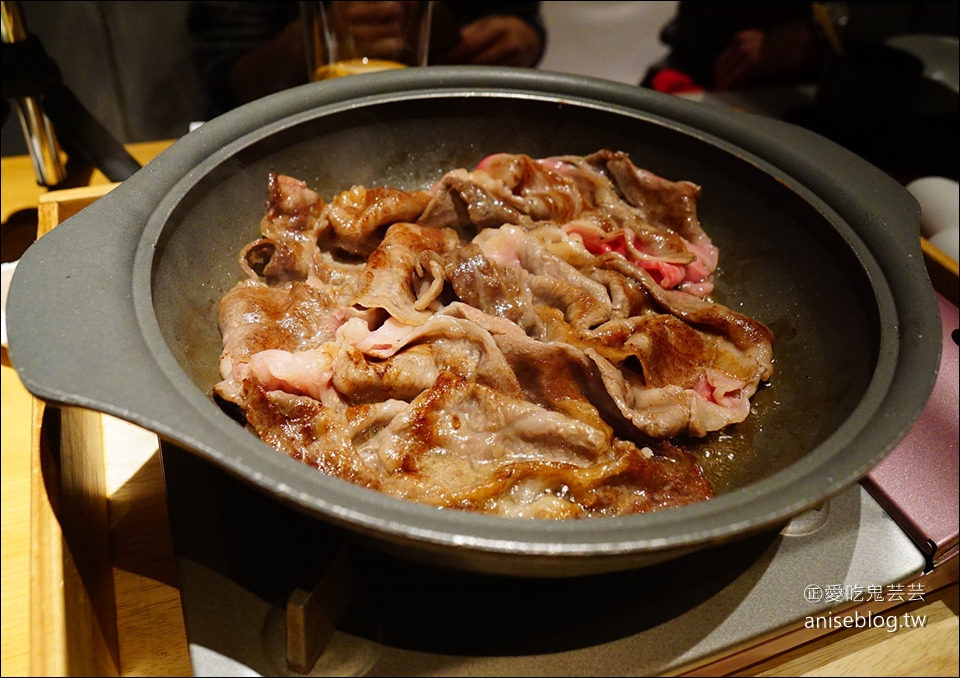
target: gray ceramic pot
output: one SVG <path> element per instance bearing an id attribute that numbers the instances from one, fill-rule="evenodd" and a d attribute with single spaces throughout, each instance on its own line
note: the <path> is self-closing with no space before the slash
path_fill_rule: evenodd
<path id="1" fill-rule="evenodd" d="M 780 525 L 857 481 L 901 439 L 924 407 L 936 377 L 941 337 L 937 304 L 918 248 L 918 205 L 902 187 L 879 170 L 825 139 L 790 125 L 604 81 L 525 70 L 432 67 L 346 78 L 276 94 L 211 121 L 179 141 L 121 186 L 44 237 L 25 253 L 12 283 L 8 311 L 11 358 L 28 390 L 47 401 L 98 409 L 155 431 L 168 443 L 190 450 L 280 500 L 397 555 L 474 571 L 564 577 L 636 567 Z M 709 502 L 640 516 L 567 522 L 512 520 L 418 506 L 330 478 L 285 457 L 237 425 L 210 398 L 220 345 L 215 304 L 238 278 L 237 256 L 242 245 L 257 236 L 271 169 L 304 179 L 327 198 L 354 184 L 422 187 L 452 168 L 472 165 L 491 152 L 521 152 L 536 156 L 589 153 L 604 147 L 628 152 L 636 164 L 671 179 L 687 179 L 702 185 L 701 222 L 720 249 L 719 300 L 768 324 L 776 334 L 776 377 L 755 399 L 756 415 L 734 431 L 733 462 L 707 464 L 721 493 Z M 710 454 L 713 438 L 698 445 L 705 460 Z"/>

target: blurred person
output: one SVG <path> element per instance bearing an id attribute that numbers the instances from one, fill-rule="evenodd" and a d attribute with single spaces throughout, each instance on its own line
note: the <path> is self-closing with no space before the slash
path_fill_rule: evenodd
<path id="1" fill-rule="evenodd" d="M 675 17 L 661 30 L 660 40 L 671 49 L 667 56 L 648 70 L 640 85 L 657 89 L 700 88 L 710 90 L 728 90 L 815 80 L 830 49 L 824 30 L 816 20 L 811 2 L 711 2 L 680 0 Z M 914 33 L 958 35 L 958 2 L 822 2 L 844 43 L 880 43 L 895 35 Z"/>
<path id="2" fill-rule="evenodd" d="M 19 4 L 29 33 L 35 35 L 58 68 L 63 83 L 117 141 L 127 143 L 176 138 L 187 133 L 191 121 L 203 119 L 206 111 L 204 92 L 191 59 L 189 38 L 187 31 L 188 2 L 138 2 L 25 0 Z M 27 154 L 28 150 L 17 116 L 13 114 L 2 128 L 3 156 Z M 4 56 L 4 69 L 13 67 Z M 31 57 L 35 68 L 41 60 Z"/>
<path id="3" fill-rule="evenodd" d="M 308 81 L 305 43 L 299 2 L 197 1 L 191 3 L 187 28 L 193 41 L 193 56 L 208 96 L 209 114 L 214 116 L 266 95 L 304 84 Z M 540 2 L 434 2 L 429 64 L 492 65 L 534 67 L 541 59 L 545 48 L 546 32 L 540 13 Z M 379 11 L 387 23 L 398 2 L 369 2 L 370 12 Z"/>

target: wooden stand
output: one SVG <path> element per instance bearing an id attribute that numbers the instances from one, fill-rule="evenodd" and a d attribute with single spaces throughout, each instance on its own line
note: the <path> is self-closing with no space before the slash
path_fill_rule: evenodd
<path id="1" fill-rule="evenodd" d="M 190 661 L 176 580 L 175 558 L 170 537 L 158 443 L 154 434 L 117 419 L 75 407 L 53 408 L 34 398 L 33 409 L 30 647 L 30 668 L 33 675 L 184 675 L 190 673 Z M 322 652 L 351 601 L 347 548 L 340 546 L 313 567 L 290 597 L 287 608 L 288 664 L 293 671 L 308 673 Z M 50 192 L 40 197 L 38 238 L 114 188 L 113 184 Z"/>

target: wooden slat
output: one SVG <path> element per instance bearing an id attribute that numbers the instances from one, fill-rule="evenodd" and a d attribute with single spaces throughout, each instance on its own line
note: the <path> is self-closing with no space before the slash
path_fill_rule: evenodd
<path id="1" fill-rule="evenodd" d="M 901 617 L 905 614 L 924 619 L 924 628 L 901 628 L 893 633 L 887 627 L 864 629 L 845 629 L 796 648 L 737 673 L 742 676 L 778 676 L 905 675 L 956 676 L 958 661 L 958 616 L 958 586 L 954 584 L 925 598 L 924 602 L 901 606 L 890 612 Z"/>
<path id="2" fill-rule="evenodd" d="M 306 579 L 298 585 L 287 600 L 286 617 L 287 664 L 290 669 L 297 673 L 309 673 L 335 633 L 352 600 L 352 588 L 349 552 L 344 544 L 335 544 L 333 548 L 320 556 L 308 567 Z"/>
<path id="3" fill-rule="evenodd" d="M 53 447 L 41 444 L 51 429 L 42 425 L 44 403 L 33 399 L 31 559 L 29 669 L 19 675 L 118 675 L 131 676 L 190 675 L 191 669 L 165 501 L 165 494 L 156 435 L 129 423 L 81 408 L 63 408 L 59 440 Z M 119 184 L 102 184 L 41 194 L 38 200 L 38 238 L 86 207 Z"/>
<path id="4" fill-rule="evenodd" d="M 90 186 L 53 192 L 41 195 L 38 202 L 38 221 L 37 236 L 40 237 L 44 235 L 57 225 L 74 215 L 120 184 L 115 183 L 106 185 Z"/>
<path id="5" fill-rule="evenodd" d="M 99 414 L 79 408 L 48 409 L 35 400 L 33 459 L 31 490 L 32 529 L 31 534 L 31 613 L 30 620 L 31 674 L 40 676 L 119 675 L 119 658 L 102 451 L 102 428 Z M 51 426 L 57 418 L 60 426 Z"/>
<path id="6" fill-rule="evenodd" d="M 166 507 L 166 497 L 157 436 L 151 432 L 116 418 L 103 415 L 104 448 L 115 593 L 121 676 L 189 676 L 192 671 L 179 591 L 178 575 Z"/>
<path id="7" fill-rule="evenodd" d="M 0 194 L 0 215 L 4 224 L 15 214 L 36 209 L 38 201 L 51 192 L 60 195 L 72 189 L 51 190 L 37 184 L 30 157 L 25 155 L 3 157 L 0 161 L 3 179 L 3 190 Z M 137 161 L 145 165 L 173 143 L 169 140 L 132 143 L 125 147 Z M 94 170 L 87 176 L 72 178 L 73 183 L 83 181 L 87 186 L 100 187 L 111 183 L 99 170 Z"/>

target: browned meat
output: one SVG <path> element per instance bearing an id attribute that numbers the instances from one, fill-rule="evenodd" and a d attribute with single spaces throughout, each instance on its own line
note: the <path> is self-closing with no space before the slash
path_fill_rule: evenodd
<path id="1" fill-rule="evenodd" d="M 431 315 L 420 301 L 418 278 L 424 278 L 424 254 L 433 253 L 441 257 L 454 249 L 459 243 L 455 232 L 448 229 L 434 229 L 406 223 L 395 223 L 388 231 L 382 242 L 371 254 L 361 275 L 360 288 L 351 305 L 367 308 L 382 308 L 395 318 L 407 324 L 415 325 L 424 323 Z M 443 267 L 428 267 L 427 273 L 439 274 Z"/>
<path id="2" fill-rule="evenodd" d="M 527 276 L 517 267 L 506 267 L 487 258 L 480 246 L 472 242 L 450 253 L 445 264 L 445 275 L 458 299 L 489 314 L 504 318 L 516 324 L 527 333 L 538 334 L 539 319 L 534 309 L 532 290 L 525 284 Z"/>
<path id="3" fill-rule="evenodd" d="M 498 228 L 506 223 L 535 229 L 545 223 L 562 224 L 567 234 L 577 234 L 591 254 L 615 251 L 649 271 L 664 289 L 678 288 L 702 298 L 712 291 L 711 278 L 717 264 L 717 251 L 701 227 L 695 210 L 701 189 L 690 181 L 670 182 L 633 165 L 627 155 L 604 150 L 586 157 L 566 156 L 536 160 L 524 155 L 498 154 L 487 158 L 473 171 L 458 169 L 445 174 L 435 191 L 435 197 L 419 220 L 422 225 L 453 228 L 472 237 L 473 229 Z"/>
<path id="4" fill-rule="evenodd" d="M 451 170 L 429 191 L 353 187 L 326 202 L 299 180 L 271 174 L 262 237 L 242 250 L 240 264 L 245 278 L 220 301 L 220 322 L 224 345 L 217 396 L 243 410 L 249 428 L 280 451 L 326 473 L 387 494 L 440 507 L 518 517 L 569 518 L 634 514 L 709 499 L 714 494 L 692 456 L 670 441 L 679 434 L 702 436 L 749 417 L 751 397 L 772 374 L 772 333 L 761 323 L 708 300 L 718 254 L 700 225 L 695 210 L 700 188 L 689 182 L 672 182 L 635 167 L 626 155 L 604 150 L 587 157 L 567 156 L 537 160 L 524 155 L 496 154 L 472 170 Z"/>
<path id="5" fill-rule="evenodd" d="M 508 516 L 553 518 L 628 514 L 702 500 L 713 496 L 710 487 L 689 455 L 670 448 L 670 457 L 623 441 L 614 442 L 609 433 L 521 400 L 507 398 L 486 387 L 442 373 L 433 386 L 388 426 L 381 450 L 382 462 L 390 472 L 382 491 L 433 505 L 496 513 Z"/>
<path id="6" fill-rule="evenodd" d="M 272 284 L 295 280 L 304 280 L 310 272 L 311 264 L 316 248 L 317 238 L 322 229 L 321 216 L 326 205 L 321 196 L 308 188 L 305 182 L 286 176 L 271 173 L 268 180 L 269 196 L 267 211 L 261 223 L 261 232 L 266 240 L 273 246 L 274 250 L 262 272 Z"/>
<path id="7" fill-rule="evenodd" d="M 268 391 L 254 381 L 244 382 L 242 399 L 244 403 L 249 427 L 266 442 L 292 457 L 329 475 L 342 478 L 374 489 L 378 486 L 377 473 L 366 465 L 363 459 L 356 451 L 350 434 L 353 429 L 348 422 L 346 408 L 332 408 L 313 398 L 290 394 L 280 389 Z"/>
<path id="8" fill-rule="evenodd" d="M 245 280 L 228 292 L 220 302 L 220 327 L 224 346 L 221 356 L 221 374 L 226 377 L 230 374 L 233 364 L 247 362 L 255 354 L 268 349 L 280 349 L 293 352 L 317 347 L 333 338 L 336 330 L 347 314 L 344 308 L 323 291 L 302 283 L 297 283 L 290 287 L 272 287 L 254 280 Z"/>
<path id="9" fill-rule="evenodd" d="M 653 224 L 664 227 L 693 243 L 698 244 L 705 236 L 697 217 L 696 208 L 701 191 L 700 187 L 688 181 L 672 182 L 635 166 L 625 153 L 602 150 L 585 158 L 586 161 L 604 169 L 608 173 L 626 201 L 638 210 L 644 219 Z"/>
<path id="10" fill-rule="evenodd" d="M 419 220 L 420 224 L 436 227 L 462 228 L 469 225 L 478 228 L 497 228 L 505 223 L 516 224 L 525 220 L 525 214 L 519 209 L 522 205 L 505 186 L 485 173 L 470 173 L 458 168 L 446 174 L 435 191 L 435 196 Z"/>
<path id="11" fill-rule="evenodd" d="M 431 200 L 431 194 L 425 191 L 409 193 L 393 188 L 367 188 L 357 186 L 336 196 L 327 209 L 326 215 L 337 238 L 335 245 L 352 254 L 365 256 L 370 254 L 378 244 L 388 226 L 394 223 L 416 221 Z"/>

